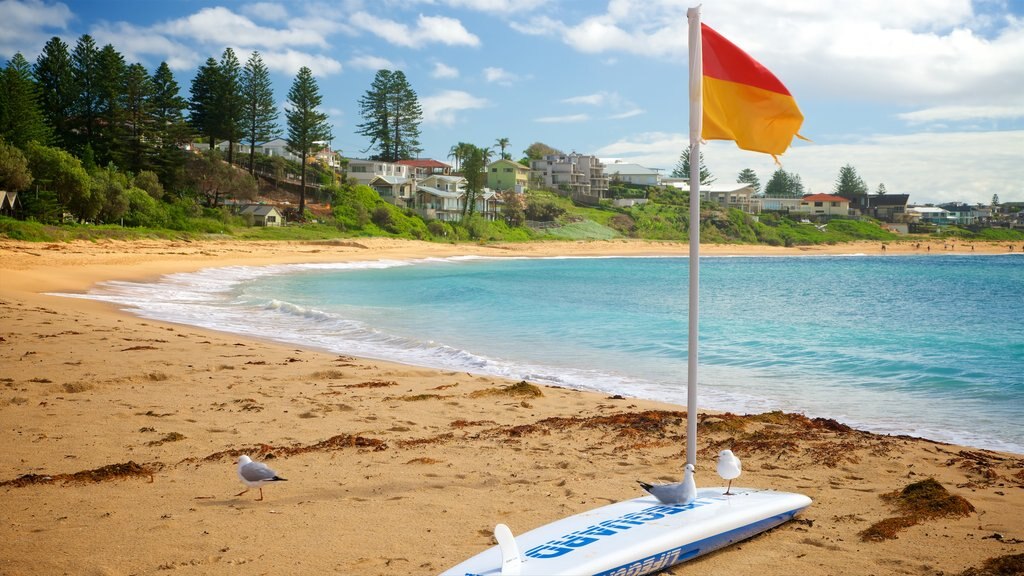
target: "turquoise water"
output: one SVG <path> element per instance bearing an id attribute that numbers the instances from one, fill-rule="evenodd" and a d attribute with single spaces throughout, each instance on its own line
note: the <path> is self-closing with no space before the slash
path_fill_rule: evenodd
<path id="1" fill-rule="evenodd" d="M 1024 453 L 1024 268 L 1024 256 L 1011 254 L 991 256 L 710 257 L 701 259 L 699 383 L 701 407 L 740 412 L 780 409 L 836 419 L 859 428 Z M 685 405 L 688 259 L 684 258 L 597 258 L 507 259 L 460 258 L 407 261 L 219 269 L 167 277 L 160 284 L 106 283 L 87 296 L 130 305 L 143 316 L 270 338 L 335 352 L 656 399 Z"/>

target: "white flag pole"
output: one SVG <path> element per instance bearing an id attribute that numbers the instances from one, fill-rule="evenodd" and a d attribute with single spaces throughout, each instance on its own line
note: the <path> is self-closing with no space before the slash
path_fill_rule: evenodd
<path id="1" fill-rule="evenodd" d="M 689 130 L 690 144 L 689 153 L 690 175 L 689 263 L 688 344 L 687 397 L 687 433 L 686 462 L 696 467 L 698 340 L 698 332 L 700 213 L 700 147 L 702 112 L 702 64 L 700 10 L 699 6 L 687 9 L 689 32 Z"/>

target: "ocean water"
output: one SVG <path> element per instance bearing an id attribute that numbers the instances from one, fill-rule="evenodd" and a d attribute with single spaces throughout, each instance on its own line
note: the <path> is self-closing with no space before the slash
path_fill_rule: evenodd
<path id="1" fill-rule="evenodd" d="M 700 281 L 699 405 L 706 408 L 743 413 L 780 409 L 839 420 L 856 428 L 1024 453 L 1024 254 L 1001 255 L 725 257 L 703 257 Z M 340 353 L 686 404 L 688 259 L 684 258 L 462 258 L 223 268 L 167 276 L 155 283 L 106 282 L 79 296 L 118 303 L 141 316 L 265 338 Z"/>

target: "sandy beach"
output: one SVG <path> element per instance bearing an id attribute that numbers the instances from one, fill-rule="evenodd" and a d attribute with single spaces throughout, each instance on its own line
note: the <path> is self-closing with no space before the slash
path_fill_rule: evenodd
<path id="1" fill-rule="evenodd" d="M 687 254 L 686 244 L 633 241 L 558 242 L 509 245 L 438 244 L 382 239 L 316 242 L 167 241 L 32 243 L 0 240 L 0 543 L 0 575 L 143 575 L 158 574 L 435 574 L 493 545 L 493 525 L 504 522 L 518 533 L 571 514 L 642 494 L 635 480 L 677 481 L 685 445 L 686 407 L 349 357 L 138 318 L 107 304 L 46 294 L 84 290 L 101 280 L 155 278 L 164 274 L 226 266 L 474 255 L 509 256 Z M 739 485 L 802 492 L 815 501 L 797 520 L 727 549 L 670 569 L 665 574 L 791 575 L 878 574 L 1024 574 L 1024 455 L 862 432 L 837 422 L 787 413 L 744 415 L 704 413 L 699 421 L 697 484 L 719 486 L 714 457 L 728 447 L 744 460 Z M 702 245 L 702 254 L 842 254 L 1003 253 L 1007 244 L 867 243 L 797 248 Z M 234 463 L 241 453 L 266 462 L 288 481 L 242 494 Z M 929 514 L 900 508 L 894 494 L 929 478 L 948 491 Z M 1018 571 L 981 572 L 987 559 L 1012 556 Z"/>

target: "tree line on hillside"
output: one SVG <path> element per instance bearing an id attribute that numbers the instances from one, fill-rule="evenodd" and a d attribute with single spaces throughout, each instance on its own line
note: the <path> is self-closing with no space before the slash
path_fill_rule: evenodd
<path id="1" fill-rule="evenodd" d="M 773 173 L 764 189 L 763 195 L 776 198 L 800 198 L 807 194 L 806 189 L 799 174 L 785 170 L 780 166 Z M 852 165 L 848 164 L 841 167 L 831 193 L 849 200 L 854 200 L 867 196 L 869 192 L 867 185 Z M 678 161 L 670 175 L 674 178 L 690 178 L 690 148 L 686 146 L 681 153 Z M 756 196 L 762 194 L 760 179 L 752 169 L 746 168 L 739 172 L 736 182 L 750 184 Z M 698 169 L 700 186 L 710 186 L 716 179 L 704 163 L 703 152 L 700 152 Z M 875 194 L 884 195 L 887 191 L 884 183 L 880 183 Z"/>

